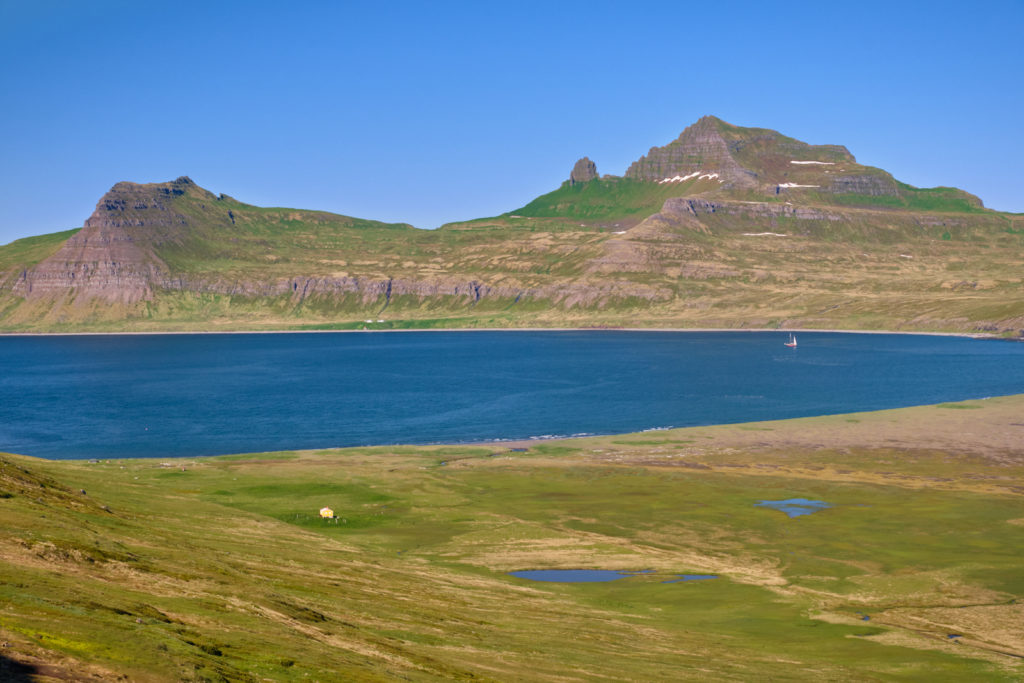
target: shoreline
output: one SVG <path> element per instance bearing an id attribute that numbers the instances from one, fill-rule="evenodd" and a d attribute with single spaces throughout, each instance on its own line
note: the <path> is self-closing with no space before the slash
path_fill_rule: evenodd
<path id="1" fill-rule="evenodd" d="M 292 329 L 252 330 L 196 330 L 84 332 L 0 332 L 0 337 L 138 336 L 205 335 L 335 334 L 405 333 L 430 332 L 434 333 L 451 332 L 637 332 L 670 333 L 761 333 L 770 332 L 811 334 L 815 333 L 883 335 L 908 335 L 954 337 L 1018 341 L 1013 338 L 987 332 L 945 332 L 933 331 L 857 330 L 826 328 L 698 328 L 602 327 L 513 327 L 509 328 L 413 328 L 391 329 L 323 329 L 301 330 Z"/>

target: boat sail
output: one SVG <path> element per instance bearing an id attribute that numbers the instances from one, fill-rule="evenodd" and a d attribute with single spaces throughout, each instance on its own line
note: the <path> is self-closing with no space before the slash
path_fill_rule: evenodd
<path id="1" fill-rule="evenodd" d="M 785 346 L 792 348 L 797 348 L 797 340 L 794 334 L 791 333 L 790 336 L 789 341 L 784 343 Z"/>

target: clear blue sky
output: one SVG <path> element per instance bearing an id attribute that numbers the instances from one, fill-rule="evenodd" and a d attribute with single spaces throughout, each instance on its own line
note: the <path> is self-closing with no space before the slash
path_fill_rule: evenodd
<path id="1" fill-rule="evenodd" d="M 924 2 L 573 2 L 191 2 L 0 0 L 0 242 L 81 225 L 104 192 L 117 181 L 156 182 L 187 175 L 206 188 L 255 204 L 317 209 L 426 227 L 509 211 L 558 186 L 579 156 L 590 155 L 601 173 L 619 174 L 651 146 L 666 144 L 701 115 L 713 114 L 738 125 L 769 127 L 808 142 L 845 144 L 861 162 L 883 168 L 917 186 L 953 185 L 977 194 L 992 208 L 1024 212 L 1024 1 Z"/>

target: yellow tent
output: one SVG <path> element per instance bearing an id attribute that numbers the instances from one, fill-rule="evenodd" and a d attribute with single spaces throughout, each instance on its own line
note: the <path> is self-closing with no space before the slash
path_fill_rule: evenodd
<path id="1" fill-rule="evenodd" d="M 332 509 L 328 507 L 321 508 L 319 513 L 321 517 L 329 519 L 334 517 L 334 513 Z"/>

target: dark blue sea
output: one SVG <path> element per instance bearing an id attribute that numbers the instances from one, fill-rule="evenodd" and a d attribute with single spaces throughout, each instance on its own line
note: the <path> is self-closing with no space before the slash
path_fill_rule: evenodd
<path id="1" fill-rule="evenodd" d="M 772 332 L 683 333 L 663 332 L 577 331 L 573 332 L 446 332 L 0 337 L 0 450 L 54 459 L 191 456 L 358 445 L 449 443 L 608 433 L 862 411 L 1024 393 L 1024 343 L 951 337 L 872 334 L 801 333 L 797 350 L 784 347 L 785 334 Z"/>

